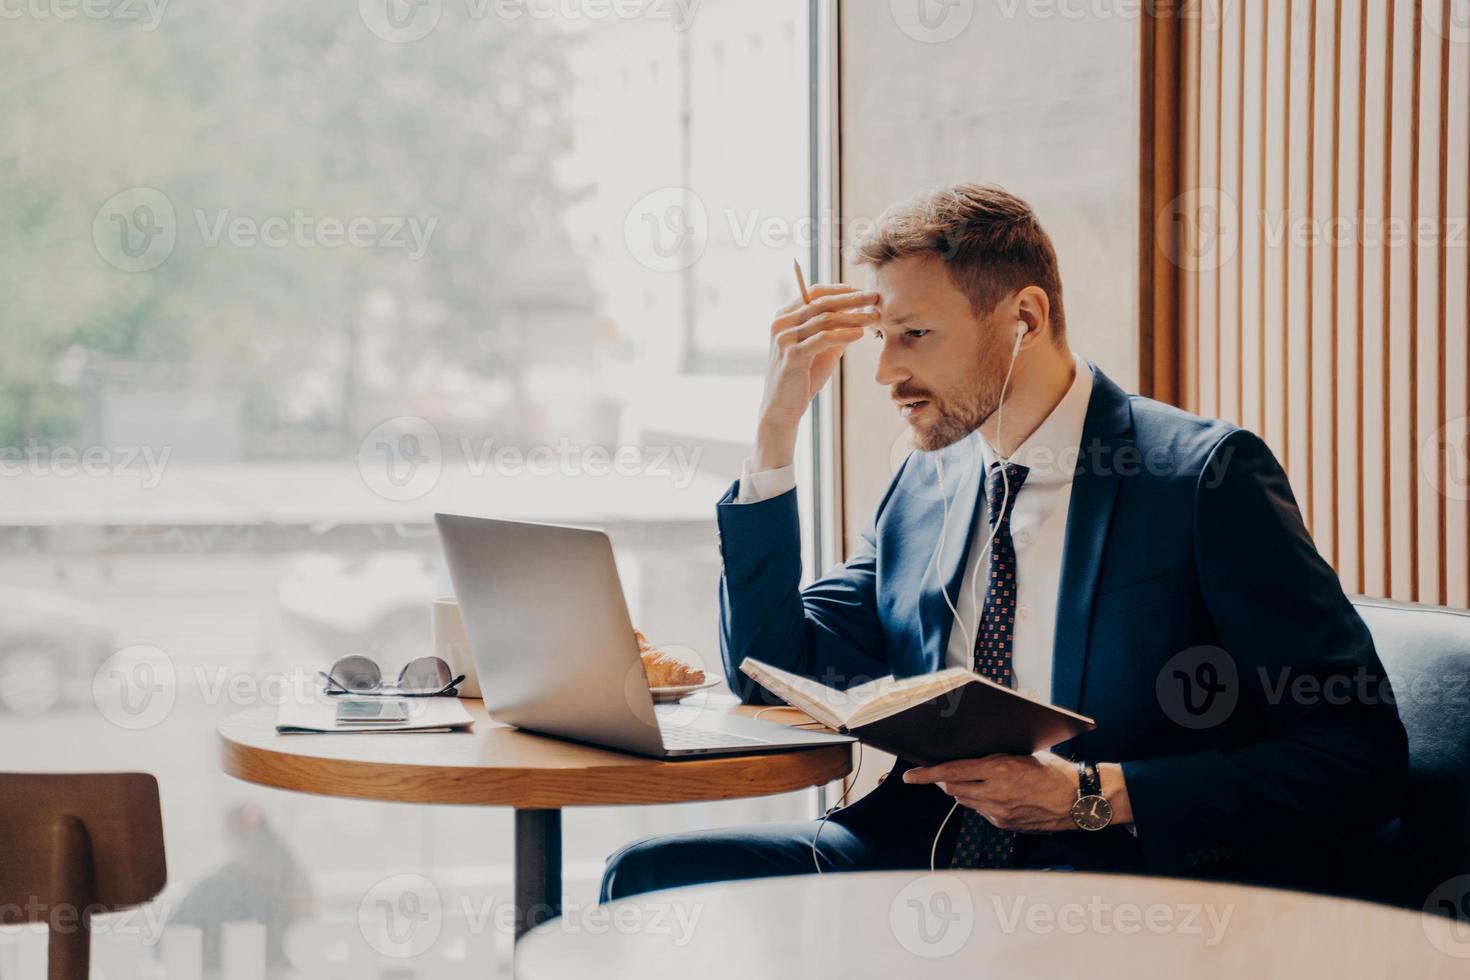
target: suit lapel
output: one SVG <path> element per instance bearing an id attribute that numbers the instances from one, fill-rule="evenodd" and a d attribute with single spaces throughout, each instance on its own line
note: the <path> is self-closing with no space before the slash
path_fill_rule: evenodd
<path id="1" fill-rule="evenodd" d="M 1087 656 L 1088 631 L 1099 571 L 1121 477 L 1119 451 L 1133 445 L 1131 408 L 1126 394 L 1094 366 L 1094 385 L 1084 424 L 1064 538 L 1056 620 L 1051 701 L 1070 710 L 1079 710 Z"/>

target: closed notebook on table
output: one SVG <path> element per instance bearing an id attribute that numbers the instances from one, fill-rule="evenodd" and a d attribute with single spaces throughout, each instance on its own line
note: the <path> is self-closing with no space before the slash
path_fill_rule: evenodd
<path id="1" fill-rule="evenodd" d="M 405 698 L 408 717 L 404 722 L 367 724 L 339 722 L 335 715 L 341 699 L 317 691 L 309 700 L 286 699 L 278 707 L 276 729 L 280 734 L 371 733 L 404 732 L 445 732 L 471 729 L 473 721 L 459 698 L 449 697 Z"/>
<path id="2" fill-rule="evenodd" d="M 828 727 L 921 766 L 994 754 L 1027 755 L 1059 744 L 1097 727 L 1092 719 L 1031 697 L 959 667 L 900 680 L 890 676 L 840 691 L 806 678 L 747 657 L 740 670 L 774 694 Z"/>

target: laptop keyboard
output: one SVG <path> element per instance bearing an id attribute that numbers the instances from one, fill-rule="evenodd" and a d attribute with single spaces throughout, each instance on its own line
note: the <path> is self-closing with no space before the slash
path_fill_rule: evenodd
<path id="1" fill-rule="evenodd" d="M 710 748 L 745 745 L 770 745 L 770 740 L 718 731 L 712 731 L 679 725 L 660 726 L 663 743 L 666 749 L 687 749 Z"/>

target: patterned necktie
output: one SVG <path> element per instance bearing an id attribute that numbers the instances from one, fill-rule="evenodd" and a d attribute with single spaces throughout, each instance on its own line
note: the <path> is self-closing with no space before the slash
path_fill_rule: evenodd
<path id="1" fill-rule="evenodd" d="M 991 464 L 987 481 L 988 520 L 994 533 L 989 560 L 988 586 L 976 635 L 973 654 L 975 671 L 990 680 L 1008 687 L 1013 686 L 1012 663 L 1012 643 L 1016 609 L 1016 559 L 1010 526 L 1011 514 L 1017 495 L 1029 470 L 1018 464 L 1006 463 L 1003 481 L 1001 463 Z M 996 828 L 975 810 L 962 806 L 960 828 L 951 862 L 951 868 L 1004 868 L 1014 865 L 1015 833 Z"/>

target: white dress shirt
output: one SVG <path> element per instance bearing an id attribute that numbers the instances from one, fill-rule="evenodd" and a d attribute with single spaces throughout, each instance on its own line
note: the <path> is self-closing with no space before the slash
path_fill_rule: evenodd
<path id="1" fill-rule="evenodd" d="M 1017 565 L 1017 618 L 1013 633 L 1013 674 L 1017 688 L 1049 701 L 1061 562 L 1074 472 L 1078 458 L 1083 425 L 1093 386 L 1091 368 L 1074 354 L 1076 369 L 1073 383 L 1055 408 L 1009 459 L 1028 468 L 1027 476 L 1011 507 L 1011 527 Z M 967 481 L 982 481 L 977 497 L 979 510 L 959 594 L 950 596 L 965 628 L 952 627 L 946 651 L 946 665 L 973 669 L 973 642 L 979 619 L 979 579 L 989 575 L 989 553 L 981 554 L 990 534 L 983 480 L 991 463 L 1000 457 L 977 431 L 966 438 L 978 440 L 982 467 L 970 467 Z M 748 458 L 743 466 L 736 503 L 754 503 L 786 492 L 795 487 L 794 467 L 789 466 L 753 474 Z M 969 514 L 949 513 L 950 527 L 969 527 Z M 966 499 L 965 486 L 951 499 Z"/>

